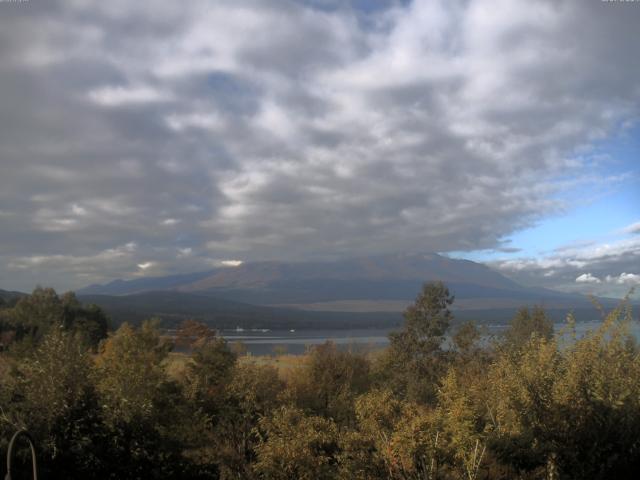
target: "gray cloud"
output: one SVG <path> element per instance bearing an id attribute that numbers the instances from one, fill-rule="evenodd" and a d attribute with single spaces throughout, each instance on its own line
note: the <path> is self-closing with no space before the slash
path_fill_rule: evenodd
<path id="1" fill-rule="evenodd" d="M 640 8 L 596 2 L 500 1 L 386 3 L 383 8 L 366 11 L 332 2 L 159 2 L 153 4 L 115 0 L 99 3 L 71 0 L 0 5 L 0 103 L 0 223 L 0 277 L 5 287 L 29 288 L 38 282 L 69 288 L 115 277 L 191 270 L 228 259 L 316 258 L 395 251 L 450 251 L 500 247 L 505 236 L 565 207 L 553 194 L 566 186 L 567 177 L 581 178 L 581 187 L 604 182 L 588 152 L 591 145 L 637 115 L 640 92 L 640 66 L 634 61 Z"/>
<path id="2" fill-rule="evenodd" d="M 548 255 L 535 258 L 521 258 L 491 262 L 494 268 L 525 285 L 549 287 L 570 292 L 590 293 L 604 296 L 621 297 L 629 293 L 630 289 L 640 284 L 640 238 L 630 237 L 608 243 L 588 242 L 578 245 L 572 245 L 560 248 Z M 639 292 L 635 291 L 636 298 L 640 298 Z"/>

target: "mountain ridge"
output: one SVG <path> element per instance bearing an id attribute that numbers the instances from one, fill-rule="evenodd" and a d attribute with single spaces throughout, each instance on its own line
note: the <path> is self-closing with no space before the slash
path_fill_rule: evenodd
<path id="1" fill-rule="evenodd" d="M 176 290 L 184 292 L 194 292 L 217 291 L 221 289 L 267 289 L 279 284 L 314 282 L 322 281 L 379 283 L 390 282 L 422 282 L 439 280 L 448 283 L 478 284 L 487 287 L 514 290 L 523 290 L 522 286 L 483 264 L 461 259 L 454 259 L 431 253 L 429 254 L 414 254 L 386 255 L 351 258 L 339 261 L 315 262 L 283 262 L 273 261 L 247 262 L 235 267 L 224 267 L 198 272 L 157 277 L 147 277 L 128 280 L 114 280 L 105 284 L 96 284 L 77 290 L 78 294 L 96 294 L 123 295 L 158 290 Z"/>
<path id="2" fill-rule="evenodd" d="M 489 309 L 518 304 L 525 305 L 542 304 L 555 308 L 572 308 L 590 305 L 586 296 L 538 288 L 525 287 L 483 264 L 463 259 L 455 259 L 433 253 L 372 256 L 322 262 L 247 262 L 235 267 L 223 267 L 195 273 L 114 281 L 103 285 L 95 285 L 76 291 L 80 295 L 128 295 L 154 291 L 171 291 L 201 295 L 248 304 L 301 310 L 318 311 L 336 312 L 340 307 L 346 312 L 370 312 L 391 311 L 389 305 L 403 305 L 412 302 L 425 282 L 438 280 L 445 282 L 464 309 Z M 378 310 L 380 302 L 387 302 L 384 310 Z"/>

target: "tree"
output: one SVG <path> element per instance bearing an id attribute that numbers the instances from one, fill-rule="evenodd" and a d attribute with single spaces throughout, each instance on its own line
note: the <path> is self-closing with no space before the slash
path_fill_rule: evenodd
<path id="1" fill-rule="evenodd" d="M 191 349 L 204 345 L 216 337 L 216 331 L 205 324 L 192 319 L 187 319 L 181 323 L 176 333 L 175 343 L 179 346 Z"/>
<path id="2" fill-rule="evenodd" d="M 259 421 L 260 438 L 256 449 L 258 457 L 254 467 L 260 478 L 272 480 L 328 480 L 337 478 L 337 456 L 339 452 L 338 439 L 338 428 L 332 420 L 316 416 L 307 416 L 299 409 L 292 407 L 282 407 Z"/>
<path id="3" fill-rule="evenodd" d="M 323 344 L 313 347 L 305 357 L 303 366 L 290 375 L 287 392 L 290 399 L 291 397 L 298 407 L 335 420 L 339 422 L 346 422 L 354 417 L 354 398 L 368 388 L 370 381 L 369 373 L 370 365 L 364 355 L 347 351 L 340 351 L 334 343 L 328 341 Z"/>
<path id="4" fill-rule="evenodd" d="M 32 355 L 27 357 L 20 363 L 16 372 L 18 384 L 11 406 L 19 426 L 28 429 L 38 440 L 40 462 L 43 473 L 52 478 L 72 478 L 89 474 L 99 474 L 104 465 L 100 456 L 100 440 L 104 433 L 98 398 L 94 385 L 92 363 L 85 344 L 80 337 L 57 326 L 52 328 Z"/>
<path id="5" fill-rule="evenodd" d="M 499 435 L 492 439 L 491 448 L 495 457 L 519 474 L 529 472 L 534 479 L 535 472 L 557 472 L 560 478 L 635 478 L 640 464 L 640 455 L 637 448 L 640 435 L 640 352 L 634 338 L 629 334 L 630 314 L 621 320 L 622 309 L 615 309 L 598 329 L 572 344 L 560 348 L 556 339 L 547 339 L 533 334 L 517 351 L 517 355 L 506 349 L 491 368 L 490 377 L 491 399 L 487 403 L 499 428 Z"/>
<path id="6" fill-rule="evenodd" d="M 10 310 L 9 315 L 10 322 L 16 333 L 16 340 L 20 340 L 24 339 L 31 343 L 37 343 L 49 330 L 52 326 L 60 324 L 62 320 L 63 308 L 60 300 L 54 289 L 38 287 L 31 294 L 23 297 L 18 301 L 14 308 Z"/>
<path id="7" fill-rule="evenodd" d="M 83 306 L 71 291 L 59 297 L 54 289 L 37 287 L 32 294 L 20 298 L 14 307 L 3 312 L 4 322 L 15 332 L 15 339 L 27 342 L 24 350 L 28 350 L 30 345 L 35 345 L 44 337 L 51 328 L 60 326 L 65 330 L 78 333 L 94 350 L 100 341 L 107 337 L 108 325 L 108 320 L 104 312 L 96 305 Z"/>
<path id="8" fill-rule="evenodd" d="M 183 401 L 182 393 L 177 383 L 170 380 L 165 372 L 164 363 L 171 347 L 170 343 L 162 340 L 157 328 L 157 321 L 145 321 L 139 329 L 125 323 L 103 344 L 97 360 L 97 388 L 101 398 L 102 412 L 109 430 L 104 453 L 106 460 L 111 466 L 114 478 L 179 478 L 178 474 L 187 468 L 178 436 L 181 431 L 181 425 L 188 420 L 180 407 Z"/>
<path id="9" fill-rule="evenodd" d="M 391 391 L 383 389 L 374 389 L 356 399 L 357 424 L 355 429 L 344 433 L 341 437 L 341 453 L 339 458 L 342 478 L 386 479 L 445 478 L 436 476 L 438 465 L 438 433 L 433 410 L 426 406 L 398 398 Z"/>
<path id="10" fill-rule="evenodd" d="M 214 458 L 220 469 L 221 478 L 252 478 L 251 464 L 255 459 L 255 448 L 258 442 L 257 429 L 259 419 L 268 416 L 280 403 L 279 396 L 284 388 L 284 382 L 279 378 L 277 370 L 273 366 L 257 365 L 251 362 L 244 363 L 237 363 L 233 369 L 230 382 L 227 386 L 224 405 L 213 426 L 214 436 L 211 446 L 214 451 Z"/>
<path id="11" fill-rule="evenodd" d="M 96 349 L 100 341 L 107 337 L 109 324 L 107 316 L 101 308 L 94 304 L 85 305 L 81 304 L 73 292 L 67 292 L 61 297 L 62 313 L 62 325 L 67 329 L 76 332 L 85 339 L 92 348 Z"/>
<path id="12" fill-rule="evenodd" d="M 423 402 L 434 402 L 438 381 L 446 371 L 446 356 L 441 347 L 446 332 L 453 318 L 449 308 L 454 300 L 447 287 L 441 282 L 431 282 L 424 285 L 414 304 L 407 308 L 404 313 L 405 323 L 402 331 L 389 334 L 390 346 L 382 362 L 382 376 L 384 382 L 390 384 L 394 391 L 411 399 Z"/>
<path id="13" fill-rule="evenodd" d="M 405 330 L 417 339 L 440 343 L 449 327 L 453 317 L 449 308 L 453 304 L 454 298 L 450 293 L 448 289 L 443 282 L 430 282 L 425 284 L 413 305 L 409 306 L 404 312 L 405 324 Z"/>
<path id="14" fill-rule="evenodd" d="M 223 401 L 225 389 L 231 378 L 232 369 L 238 357 L 228 347 L 227 343 L 223 338 L 215 337 L 209 337 L 194 350 L 187 366 L 185 385 L 187 396 L 208 414 L 214 414 L 219 410 L 221 401 Z"/>
<path id="15" fill-rule="evenodd" d="M 472 321 L 464 323 L 457 328 L 452 338 L 453 345 L 458 353 L 464 356 L 467 356 L 471 354 L 478 341 L 481 337 L 481 334 L 476 325 Z"/>
<path id="16" fill-rule="evenodd" d="M 155 416 L 154 405 L 158 399 L 159 386 L 167 380 L 162 364 L 170 349 L 170 344 L 162 342 L 157 327 L 157 322 L 146 321 L 138 330 L 126 322 L 105 342 L 97 359 L 99 374 L 98 385 L 105 407 L 107 417 L 119 422 L 127 422 L 138 421 Z"/>
<path id="17" fill-rule="evenodd" d="M 544 339 L 549 341 L 553 336 L 553 322 L 548 318 L 544 309 L 539 306 L 534 306 L 531 312 L 527 307 L 520 308 L 510 323 L 509 329 L 505 333 L 505 342 L 508 348 L 517 349 L 528 343 L 532 336 Z"/>

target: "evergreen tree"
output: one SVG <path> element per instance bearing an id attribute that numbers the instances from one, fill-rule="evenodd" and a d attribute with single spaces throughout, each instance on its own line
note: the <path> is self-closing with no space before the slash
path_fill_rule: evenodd
<path id="1" fill-rule="evenodd" d="M 453 317 L 449 308 L 454 300 L 447 287 L 441 282 L 432 282 L 424 285 L 414 304 L 407 308 L 404 314 L 405 321 L 403 330 L 389 334 L 390 346 L 383 362 L 383 381 L 391 386 L 394 390 L 410 399 L 428 403 L 434 401 L 439 380 L 446 371 L 446 356 L 441 347 Z"/>

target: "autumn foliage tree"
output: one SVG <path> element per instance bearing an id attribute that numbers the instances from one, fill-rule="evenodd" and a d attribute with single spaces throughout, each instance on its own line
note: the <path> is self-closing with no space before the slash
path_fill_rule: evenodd
<path id="1" fill-rule="evenodd" d="M 12 330 L 14 334 L 12 338 L 19 342 L 25 342 L 25 351 L 35 345 L 53 328 L 61 328 L 65 330 L 78 333 L 90 347 L 96 348 L 99 342 L 107 336 L 108 326 L 108 319 L 105 313 L 96 305 L 83 305 L 71 291 L 60 296 L 53 289 L 37 287 L 30 296 L 29 294 L 18 299 L 14 306 L 3 311 L 0 319 L 4 330 Z"/>
<path id="2" fill-rule="evenodd" d="M 171 351 L 175 342 L 152 320 L 138 326 L 125 324 L 95 345 L 101 330 L 86 327 L 92 322 L 91 307 L 82 306 L 72 295 L 60 296 L 46 289 L 1 309 L 2 317 L 22 325 L 21 338 L 0 354 L 0 449 L 16 429 L 27 428 L 37 441 L 42 472 L 49 478 L 196 479 L 249 479 L 470 480 L 635 479 L 640 465 L 640 348 L 631 332 L 633 319 L 629 306 L 623 303 L 594 330 L 579 337 L 572 318 L 558 334 L 542 308 L 520 309 L 502 337 L 490 340 L 472 323 L 450 326 L 452 297 L 444 284 L 426 284 L 414 305 L 406 310 L 404 328 L 390 336 L 390 347 L 378 352 L 363 353 L 340 348 L 330 342 L 310 348 L 304 356 L 275 360 L 270 357 L 237 356 L 213 328 L 192 319 L 178 330 L 179 353 Z"/>

